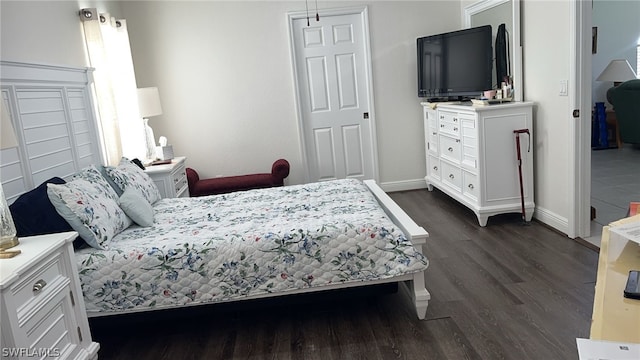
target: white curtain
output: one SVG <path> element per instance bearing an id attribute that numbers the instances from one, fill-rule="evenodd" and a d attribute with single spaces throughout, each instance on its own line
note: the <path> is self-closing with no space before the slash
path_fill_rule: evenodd
<path id="1" fill-rule="evenodd" d="M 96 9 L 81 9 L 80 14 L 82 21 L 90 66 L 94 68 L 94 79 L 95 93 L 101 141 L 106 164 L 111 165 L 117 164 L 122 156 L 144 159 L 146 155 L 146 147 L 144 125 L 138 110 L 136 83 L 127 28 L 125 20 L 112 18 L 108 13 L 98 15 Z M 87 11 L 91 12 L 92 17 L 88 18 Z"/>

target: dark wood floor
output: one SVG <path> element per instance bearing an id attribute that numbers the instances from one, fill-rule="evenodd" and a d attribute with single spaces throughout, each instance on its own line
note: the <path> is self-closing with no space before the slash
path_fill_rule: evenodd
<path id="1" fill-rule="evenodd" d="M 487 227 L 481 228 L 471 212 L 438 191 L 417 190 L 390 194 L 394 200 L 431 234 L 425 252 L 431 261 L 425 279 L 432 296 L 425 320 L 419 321 L 404 290 L 390 293 L 388 288 L 290 297 L 273 301 L 255 301 L 96 319 L 90 321 L 94 339 L 101 344 L 100 359 L 414 359 L 578 359 L 575 337 L 588 337 L 598 256 L 596 252 L 534 221 L 527 226 L 521 223 L 519 214 L 490 217 Z"/>

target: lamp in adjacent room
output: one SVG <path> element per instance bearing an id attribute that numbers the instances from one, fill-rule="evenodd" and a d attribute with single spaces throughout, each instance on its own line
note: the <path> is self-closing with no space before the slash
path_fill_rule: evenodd
<path id="1" fill-rule="evenodd" d="M 156 159 L 156 145 L 153 130 L 148 123 L 148 118 L 155 116 L 162 115 L 162 109 L 159 96 L 158 87 L 149 87 L 147 88 L 138 88 L 137 91 L 139 110 L 140 117 L 143 118 L 145 127 L 146 149 L 146 154 L 147 160 L 152 161 Z"/>
<path id="2" fill-rule="evenodd" d="M 628 61 L 624 59 L 613 59 L 608 65 L 596 79 L 596 81 L 602 81 L 613 82 L 615 88 L 616 87 L 623 82 L 634 79 L 636 79 L 636 75 L 634 71 Z M 609 92 L 607 92 L 607 100 L 611 103 L 609 96 Z"/>
<path id="3" fill-rule="evenodd" d="M 5 198 L 1 184 L 0 187 L 0 219 L 1 223 L 0 246 L 0 250 L 4 253 L 3 251 L 19 244 L 16 228 L 12 218 L 11 213 Z M 0 97 L 0 149 L 5 149 L 17 147 L 18 145 L 15 135 L 10 115 L 5 105 L 4 100 Z"/>

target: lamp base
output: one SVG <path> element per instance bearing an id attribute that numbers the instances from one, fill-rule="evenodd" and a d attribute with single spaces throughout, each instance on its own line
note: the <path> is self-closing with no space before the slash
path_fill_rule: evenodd
<path id="1" fill-rule="evenodd" d="M 13 247 L 19 245 L 19 241 L 17 236 L 13 235 L 14 236 L 3 236 L 0 240 L 0 250 L 5 250 Z"/>

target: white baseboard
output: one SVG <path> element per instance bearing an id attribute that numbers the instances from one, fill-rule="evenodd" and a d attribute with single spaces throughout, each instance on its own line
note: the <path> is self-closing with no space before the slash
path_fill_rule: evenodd
<path id="1" fill-rule="evenodd" d="M 533 217 L 537 220 L 565 234 L 568 234 L 568 219 L 557 214 L 545 208 L 536 206 Z M 390 182 L 380 183 L 380 187 L 386 192 L 392 192 L 425 189 L 427 188 L 426 183 L 424 179 L 416 179 L 414 180 L 407 180 Z"/>
<path id="2" fill-rule="evenodd" d="M 561 216 L 544 208 L 536 206 L 535 211 L 533 217 L 537 220 L 565 234 L 568 234 L 568 219 Z"/>
<path id="3" fill-rule="evenodd" d="M 424 178 L 420 178 L 420 179 L 389 182 L 381 183 L 379 184 L 382 189 L 386 192 L 392 192 L 412 190 L 425 189 L 427 186 Z"/>

